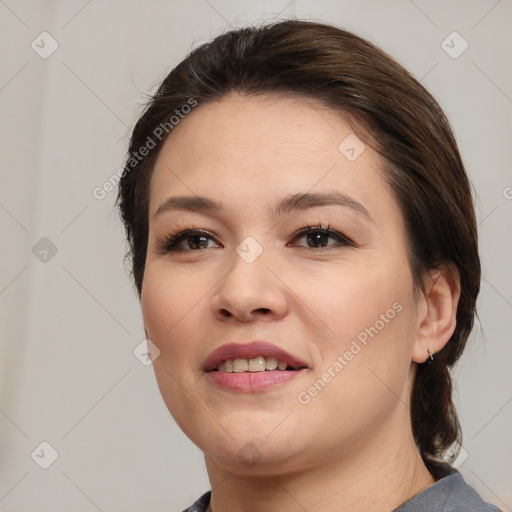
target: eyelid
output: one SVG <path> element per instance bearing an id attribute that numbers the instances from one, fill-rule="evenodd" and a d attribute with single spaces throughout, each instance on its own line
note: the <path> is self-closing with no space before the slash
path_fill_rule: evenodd
<path id="1" fill-rule="evenodd" d="M 172 252 L 194 252 L 191 250 L 176 249 L 176 245 L 189 236 L 196 235 L 204 235 L 215 241 L 216 244 L 221 245 L 212 233 L 205 229 L 193 226 L 187 226 L 189 227 L 181 226 L 183 227 L 178 227 L 170 234 L 164 236 L 160 239 L 157 240 L 157 252 L 160 254 L 166 254 Z"/>
<path id="2" fill-rule="evenodd" d="M 344 244 L 348 246 L 357 247 L 356 243 L 348 236 L 330 227 L 331 225 L 323 226 L 319 223 L 318 225 L 307 225 L 295 232 L 293 236 L 293 241 L 301 237 L 310 232 L 318 231 L 322 231 L 330 237 L 336 239 L 340 243 Z M 308 248 L 311 249 L 316 249 L 314 248 Z"/>
<path id="3" fill-rule="evenodd" d="M 223 246 L 216 239 L 215 235 L 207 230 L 194 225 L 182 225 L 176 227 L 171 234 L 169 234 L 161 239 L 157 240 L 158 254 L 167 254 L 173 252 L 201 252 L 201 250 L 185 249 L 176 248 L 178 244 L 187 239 L 187 237 L 203 235 L 212 240 L 218 245 Z M 344 234 L 330 227 L 330 225 L 324 226 L 319 223 L 316 225 L 307 224 L 295 232 L 292 236 L 292 242 L 312 232 L 322 232 L 331 238 L 335 239 L 339 245 L 333 244 L 319 248 L 303 246 L 297 246 L 314 251 L 327 250 L 330 248 L 335 248 L 340 246 L 357 247 L 354 241 Z"/>

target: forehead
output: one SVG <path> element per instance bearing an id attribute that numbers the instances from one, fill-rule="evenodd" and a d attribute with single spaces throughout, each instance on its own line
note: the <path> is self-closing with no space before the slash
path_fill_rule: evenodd
<path id="1" fill-rule="evenodd" d="M 198 106 L 175 127 L 163 146 L 156 163 L 150 189 L 150 209 L 153 213 L 168 194 L 183 195 L 207 195 L 213 193 L 221 199 L 240 199 L 240 205 L 252 201 L 267 201 L 272 196 L 307 192 L 314 188 L 316 192 L 328 192 L 334 190 L 356 193 L 361 200 L 369 199 L 369 191 L 377 186 L 385 186 L 381 177 L 382 159 L 368 144 L 363 144 L 354 133 L 354 125 L 337 112 L 309 98 L 278 95 L 244 96 L 233 93 L 217 101 Z"/>
<path id="2" fill-rule="evenodd" d="M 250 96 L 231 93 L 219 100 L 199 105 L 175 127 L 162 149 L 161 154 L 172 152 L 173 147 L 179 149 L 183 143 L 188 144 L 192 138 L 200 142 L 188 156 L 200 155 L 205 152 L 220 154 L 226 149 L 233 158 L 237 156 L 237 148 L 241 152 L 252 148 L 265 150 L 278 149 L 284 154 L 288 148 L 307 151 L 316 148 L 326 150 L 337 151 L 340 135 L 354 132 L 346 117 L 314 99 L 296 95 L 270 94 Z"/>

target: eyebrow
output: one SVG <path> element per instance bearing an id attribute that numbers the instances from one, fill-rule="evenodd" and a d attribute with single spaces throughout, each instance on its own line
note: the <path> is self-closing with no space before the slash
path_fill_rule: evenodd
<path id="1" fill-rule="evenodd" d="M 285 197 L 281 202 L 276 205 L 272 213 L 276 216 L 286 214 L 296 210 L 304 210 L 315 207 L 335 205 L 346 207 L 374 222 L 367 209 L 359 202 L 344 194 L 337 192 L 332 192 L 328 193 L 299 193 Z M 170 197 L 162 203 L 155 213 L 155 217 L 167 211 L 178 210 L 207 213 L 216 213 L 222 210 L 222 204 L 214 200 L 201 196 L 180 196 L 178 197 Z"/>

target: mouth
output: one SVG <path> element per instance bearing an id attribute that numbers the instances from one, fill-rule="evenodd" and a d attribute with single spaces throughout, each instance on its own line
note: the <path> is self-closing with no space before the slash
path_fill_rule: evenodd
<path id="1" fill-rule="evenodd" d="M 293 367 L 284 361 L 280 361 L 274 357 L 271 356 L 265 357 L 261 355 L 248 359 L 244 358 L 228 359 L 218 364 L 216 369 L 211 371 L 221 371 L 229 373 L 255 373 L 267 371 L 294 371 L 306 368 L 305 366 Z"/>
<path id="2" fill-rule="evenodd" d="M 280 348 L 264 341 L 255 341 L 245 344 L 230 344 L 224 345 L 213 351 L 205 362 L 203 369 L 214 384 L 228 389 L 247 392 L 263 391 L 273 386 L 287 382 L 309 368 L 307 364 Z"/>
<path id="3" fill-rule="evenodd" d="M 220 371 L 230 373 L 241 373 L 245 372 L 256 373 L 267 371 L 292 371 L 307 368 L 307 365 L 296 357 L 290 354 L 283 349 L 264 341 L 252 341 L 252 342 L 241 344 L 232 343 L 224 345 L 214 350 L 208 357 L 203 366 L 204 372 Z"/>

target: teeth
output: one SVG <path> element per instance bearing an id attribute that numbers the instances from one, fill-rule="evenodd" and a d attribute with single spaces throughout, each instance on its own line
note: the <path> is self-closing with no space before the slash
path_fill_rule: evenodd
<path id="1" fill-rule="evenodd" d="M 256 357 L 249 360 L 248 370 L 251 372 L 260 372 L 265 371 L 266 367 L 266 362 L 264 357 L 260 356 Z"/>
<path id="2" fill-rule="evenodd" d="M 244 372 L 248 370 L 249 364 L 247 360 L 245 359 L 235 359 L 233 362 L 233 372 L 237 373 L 240 372 Z"/>
<path id="3" fill-rule="evenodd" d="M 275 370 L 278 366 L 278 360 L 273 357 L 270 357 L 266 358 L 266 369 L 269 370 Z"/>
<path id="4" fill-rule="evenodd" d="M 246 372 L 262 372 L 266 370 L 274 370 L 278 368 L 280 370 L 285 370 L 288 366 L 286 362 L 279 361 L 273 357 L 267 357 L 259 356 L 248 360 L 240 358 L 227 360 L 221 363 L 217 367 L 218 372 L 219 371 L 239 373 Z"/>

